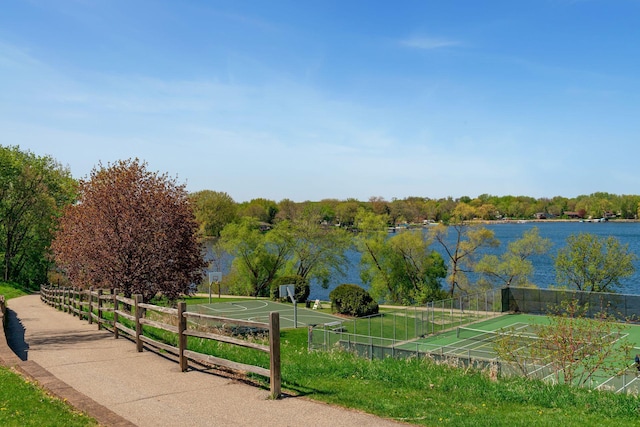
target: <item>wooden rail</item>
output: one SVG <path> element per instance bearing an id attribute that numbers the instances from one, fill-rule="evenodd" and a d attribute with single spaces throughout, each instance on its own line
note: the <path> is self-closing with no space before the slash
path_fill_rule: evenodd
<path id="1" fill-rule="evenodd" d="M 269 377 L 271 398 L 280 398 L 281 392 L 280 325 L 278 312 L 270 312 L 269 323 L 263 323 L 212 316 L 186 311 L 186 303 L 180 302 L 177 309 L 164 307 L 143 303 L 141 295 L 134 295 L 132 299 L 119 295 L 116 289 L 108 291 L 88 289 L 62 288 L 41 286 L 41 298 L 43 302 L 57 309 L 86 320 L 91 324 L 96 323 L 99 329 L 111 330 L 117 339 L 122 332 L 135 341 L 138 353 L 143 351 L 144 344 L 169 352 L 177 356 L 181 371 L 187 371 L 189 360 Z M 270 361 L 269 370 L 263 367 L 246 364 L 188 350 L 188 337 L 212 340 L 268 353 Z M 269 346 L 217 333 L 198 330 L 188 327 L 199 322 L 210 322 L 214 323 L 268 331 Z M 145 326 L 154 328 L 176 334 L 177 347 L 154 339 L 144 334 Z M 111 313 L 108 319 L 105 313 Z M 154 319 L 149 317 L 154 312 Z"/>

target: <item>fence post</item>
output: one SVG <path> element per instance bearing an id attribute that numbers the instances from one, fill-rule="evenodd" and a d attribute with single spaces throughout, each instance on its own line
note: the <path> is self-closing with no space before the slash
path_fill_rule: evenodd
<path id="1" fill-rule="evenodd" d="M 103 293 L 103 289 L 99 289 L 97 292 L 98 294 L 97 299 L 98 297 L 97 304 L 97 308 L 98 324 L 98 328 L 100 331 L 103 327 L 102 320 L 102 301 L 101 297 Z"/>
<path id="2" fill-rule="evenodd" d="M 92 297 L 93 287 L 90 287 L 88 291 L 88 323 L 91 324 L 92 324 L 92 303 L 93 295 Z"/>
<path id="3" fill-rule="evenodd" d="M 271 312 L 269 318 L 269 329 L 270 351 L 270 385 L 271 397 L 274 399 L 278 399 L 281 394 L 281 367 L 280 344 L 280 329 L 279 312 Z"/>
<path id="4" fill-rule="evenodd" d="M 118 313 L 119 308 L 118 304 L 119 302 L 117 298 L 118 294 L 118 290 L 117 289 L 113 289 L 113 309 L 114 307 L 113 318 L 114 323 L 113 325 L 114 335 L 114 339 L 118 339 L 119 335 L 119 332 L 117 324 L 118 324 Z"/>
<path id="5" fill-rule="evenodd" d="M 308 327 L 308 351 L 311 351 L 312 349 L 313 335 L 313 327 L 314 326 L 310 325 Z"/>
<path id="6" fill-rule="evenodd" d="M 142 314 L 142 309 L 139 305 L 142 301 L 142 295 L 136 294 L 134 297 L 135 317 L 136 339 L 136 344 L 137 352 L 143 352 L 143 343 L 140 337 L 142 336 L 142 325 L 140 321 Z"/>
<path id="7" fill-rule="evenodd" d="M 183 315 L 186 310 L 186 302 L 178 302 L 178 337 L 179 357 L 179 361 L 181 372 L 187 371 L 188 367 L 188 360 L 184 354 L 187 346 L 187 337 L 186 333 L 187 325 L 186 317 Z"/>

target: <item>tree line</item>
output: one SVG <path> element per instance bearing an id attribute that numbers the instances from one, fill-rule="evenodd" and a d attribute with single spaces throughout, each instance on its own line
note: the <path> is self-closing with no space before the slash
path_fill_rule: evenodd
<path id="1" fill-rule="evenodd" d="M 499 286 L 529 286 L 533 268 L 529 257 L 548 251 L 550 243 L 531 230 L 518 241 L 512 242 L 501 256 L 480 256 L 482 248 L 499 245 L 492 232 L 473 221 L 488 209 L 497 218 L 518 218 L 517 208 L 538 211 L 544 206 L 528 198 L 490 197 L 433 200 L 422 198 L 386 201 L 375 197 L 364 203 L 353 199 L 301 203 L 260 199 L 238 204 L 225 192 L 205 191 L 189 194 L 184 186 L 164 174 L 148 171 L 146 163 L 131 159 L 106 165 L 98 164 L 87 178 L 72 180 L 69 170 L 48 156 L 38 156 L 17 147 L 0 147 L 0 249 L 5 281 L 32 282 L 59 281 L 81 287 L 98 286 L 122 289 L 126 294 L 141 293 L 147 301 L 159 292 L 172 299 L 193 290 L 192 285 L 204 279 L 203 240 L 213 239 L 212 250 L 205 261 L 220 272 L 225 254 L 233 255 L 225 282 L 236 293 L 269 297 L 278 278 L 288 277 L 325 286 L 350 268 L 344 254 L 351 249 L 361 253 L 360 277 L 377 301 L 405 304 L 422 303 L 464 292 Z M 633 272 L 634 255 L 616 240 L 600 240 L 592 236 L 577 236 L 555 260 L 559 284 L 594 291 L 614 290 L 621 279 Z M 597 193 L 575 200 L 555 198 L 548 201 L 570 209 L 615 209 L 613 203 L 632 197 Z M 437 226 L 389 235 L 388 226 L 415 223 L 438 222 Z M 479 279 L 471 283 L 469 273 L 474 273 Z M 544 208 L 551 215 L 550 203 Z M 615 215 L 624 216 L 621 209 Z"/>
<path id="2" fill-rule="evenodd" d="M 528 220 L 538 218 L 556 219 L 595 218 L 616 218 L 630 220 L 639 219 L 640 195 L 617 195 L 604 192 L 599 192 L 570 198 L 559 196 L 551 198 L 536 198 L 524 196 L 495 196 L 484 194 L 474 198 L 469 197 L 432 199 L 424 197 L 411 197 L 388 201 L 381 197 L 372 197 L 366 201 L 351 199 L 342 200 L 330 199 L 315 201 L 295 202 L 286 198 L 278 202 L 269 199 L 257 198 L 247 202 L 236 203 L 226 192 L 203 190 L 191 194 L 195 213 L 204 236 L 218 237 L 226 224 L 243 217 L 251 217 L 264 224 L 271 224 L 284 219 L 293 220 L 310 211 L 316 212 L 322 223 L 341 226 L 347 228 L 353 226 L 358 212 L 362 209 L 385 217 L 388 226 L 392 226 L 436 222 L 449 223 L 456 215 L 456 210 L 464 209 L 467 218 L 486 221 L 509 220 Z"/>

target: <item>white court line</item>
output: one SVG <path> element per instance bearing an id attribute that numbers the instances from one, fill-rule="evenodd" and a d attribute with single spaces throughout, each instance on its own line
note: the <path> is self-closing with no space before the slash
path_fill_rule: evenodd
<path id="1" fill-rule="evenodd" d="M 260 302 L 261 304 L 255 307 L 247 307 L 241 303 L 235 302 L 230 302 L 226 303 L 220 303 L 223 304 L 228 304 L 236 308 L 235 309 L 223 308 L 214 308 L 206 304 L 199 304 L 199 306 L 203 307 L 215 313 L 233 313 L 233 314 L 242 312 L 251 311 L 262 310 L 269 305 L 267 302 Z"/>
<path id="2" fill-rule="evenodd" d="M 231 302 L 230 304 L 234 305 L 235 306 L 240 307 L 244 310 L 241 311 L 250 311 L 261 310 L 269 306 L 269 303 L 264 301 L 253 301 L 251 305 L 248 306 L 238 302 Z M 253 303 L 259 303 L 259 305 L 253 306 Z"/>
<path id="3" fill-rule="evenodd" d="M 457 356 L 461 356 L 455 352 L 457 350 L 474 350 L 481 351 L 489 353 L 493 352 L 492 346 L 487 345 L 493 341 L 489 340 L 485 340 L 475 341 L 471 339 L 462 338 L 460 341 L 469 341 L 469 343 L 461 346 L 457 345 L 443 345 L 439 347 L 434 348 L 433 352 L 440 352 L 440 354 L 453 354 Z M 525 329 L 531 325 L 521 322 L 515 322 L 507 327 L 514 327 L 517 325 L 521 325 L 515 328 L 517 330 L 521 329 Z M 483 346 L 488 348 L 491 350 L 483 350 Z M 483 331 L 488 333 L 497 332 L 495 331 Z M 445 347 L 450 349 L 446 351 L 442 351 Z M 476 347 L 470 348 L 475 344 L 478 346 Z M 421 343 L 418 342 L 417 344 L 419 347 Z"/>

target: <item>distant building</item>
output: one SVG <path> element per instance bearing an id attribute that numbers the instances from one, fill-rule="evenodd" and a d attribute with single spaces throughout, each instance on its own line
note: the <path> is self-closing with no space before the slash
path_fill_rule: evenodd
<path id="1" fill-rule="evenodd" d="M 564 215 L 571 219 L 578 219 L 583 218 L 583 215 L 580 214 L 580 212 L 572 211 L 566 211 L 565 210 Z"/>

